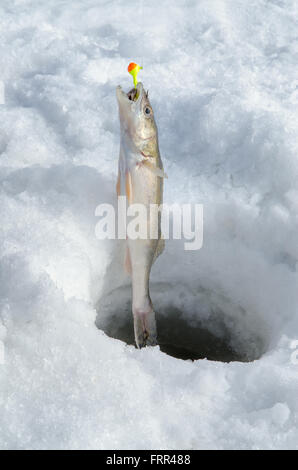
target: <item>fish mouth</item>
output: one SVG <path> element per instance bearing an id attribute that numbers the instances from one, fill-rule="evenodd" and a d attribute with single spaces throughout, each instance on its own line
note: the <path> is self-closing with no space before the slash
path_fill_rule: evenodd
<path id="1" fill-rule="evenodd" d="M 132 88 L 127 94 L 128 99 L 132 101 L 136 101 L 137 100 L 138 90 L 136 88 Z"/>
<path id="2" fill-rule="evenodd" d="M 132 88 L 129 92 L 125 93 L 122 89 L 120 85 L 117 87 L 116 92 L 119 103 L 124 102 L 131 104 L 133 103 L 138 104 L 140 103 L 145 92 L 143 85 L 140 81 L 135 88 Z"/>

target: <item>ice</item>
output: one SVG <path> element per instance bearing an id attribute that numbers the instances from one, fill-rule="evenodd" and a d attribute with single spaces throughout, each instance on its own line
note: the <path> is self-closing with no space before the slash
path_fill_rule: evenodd
<path id="1" fill-rule="evenodd" d="M 0 3 L 0 80 L 4 83 L 5 99 L 0 98 L 0 190 L 1 220 L 0 243 L 0 346 L 4 343 L 4 363 L 0 362 L 0 448 L 5 449 L 283 449 L 298 448 L 297 361 L 293 361 L 298 332 L 297 306 L 298 216 L 297 104 L 298 8 L 296 0 L 238 0 L 139 2 L 81 0 L 76 2 L 17 0 Z M 165 203 L 204 203 L 204 246 L 197 252 L 183 251 L 184 241 L 169 241 L 152 270 L 152 296 L 165 346 L 138 351 L 131 343 L 130 284 L 122 269 L 122 243 L 95 239 L 96 208 L 99 203 L 114 203 L 119 141 L 119 129 L 115 88 L 119 83 L 128 91 L 132 81 L 125 68 L 132 60 L 144 66 L 139 77 L 149 91 L 159 130 L 160 147 L 168 179 L 165 184 Z M 193 362 L 180 359 L 190 353 L 199 358 Z"/>

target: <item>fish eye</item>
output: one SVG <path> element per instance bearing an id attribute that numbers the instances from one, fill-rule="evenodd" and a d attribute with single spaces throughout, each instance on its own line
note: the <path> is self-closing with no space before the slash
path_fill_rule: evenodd
<path id="1" fill-rule="evenodd" d="M 144 111 L 145 113 L 145 114 L 149 115 L 151 113 L 151 109 L 149 107 L 145 107 Z"/>

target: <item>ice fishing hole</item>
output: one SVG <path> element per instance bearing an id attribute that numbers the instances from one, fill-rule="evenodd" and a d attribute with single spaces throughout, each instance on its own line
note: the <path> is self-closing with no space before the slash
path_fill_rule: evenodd
<path id="1" fill-rule="evenodd" d="M 260 358 L 266 349 L 264 338 L 259 333 L 260 329 L 258 324 L 248 327 L 248 315 L 241 307 L 234 305 L 219 295 L 202 288 L 188 291 L 185 286 L 156 285 L 152 284 L 150 289 L 156 312 L 156 316 L 159 346 L 162 352 L 179 359 L 188 360 L 206 359 L 215 361 L 228 362 L 234 361 L 249 362 Z M 122 341 L 129 345 L 134 345 L 133 320 L 131 310 L 131 286 L 122 286 L 102 296 L 98 303 L 96 325 L 109 336 Z M 165 299 L 164 292 L 171 292 L 171 301 Z"/>

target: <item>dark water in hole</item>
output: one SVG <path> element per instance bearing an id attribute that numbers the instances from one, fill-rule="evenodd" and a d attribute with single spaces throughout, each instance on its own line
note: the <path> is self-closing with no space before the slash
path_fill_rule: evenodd
<path id="1" fill-rule="evenodd" d="M 185 360 L 190 360 L 205 359 L 216 361 L 227 362 L 236 361 L 247 362 L 256 358 L 249 355 L 244 348 L 244 352 L 235 351 L 231 346 L 231 332 L 227 331 L 224 325 L 220 325 L 221 337 L 217 336 L 201 326 L 197 324 L 192 325 L 183 318 L 183 312 L 174 307 L 170 306 L 163 310 L 160 314 L 156 313 L 158 337 L 159 344 L 161 351 L 173 357 Z M 99 314 L 96 322 L 97 326 L 101 329 L 109 336 L 120 340 L 130 345 L 134 345 L 133 321 L 130 301 L 127 301 L 122 307 L 121 312 L 113 310 L 114 302 L 105 306 L 109 311 L 109 315 L 105 317 L 105 322 L 102 321 Z"/>

